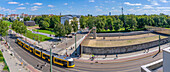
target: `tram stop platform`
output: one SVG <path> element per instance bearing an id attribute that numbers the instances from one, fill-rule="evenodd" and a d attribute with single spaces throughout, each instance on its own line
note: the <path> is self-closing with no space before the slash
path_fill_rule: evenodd
<path id="1" fill-rule="evenodd" d="M 81 57 L 74 58 L 75 61 L 83 62 L 92 63 L 97 63 L 95 62 L 100 63 L 105 63 L 116 62 L 114 63 L 123 62 L 130 61 L 139 59 L 151 56 L 153 55 L 153 56 L 157 54 L 159 50 L 159 46 L 151 48 L 148 50 L 143 50 L 135 52 L 128 53 L 122 54 L 117 54 L 117 56 L 116 58 L 116 54 L 112 55 L 94 55 L 94 59 L 92 59 L 92 55 L 84 54 L 83 53 Z M 161 51 L 162 53 L 162 49 L 169 47 L 170 47 L 170 43 L 166 43 L 168 44 L 161 45 Z"/>

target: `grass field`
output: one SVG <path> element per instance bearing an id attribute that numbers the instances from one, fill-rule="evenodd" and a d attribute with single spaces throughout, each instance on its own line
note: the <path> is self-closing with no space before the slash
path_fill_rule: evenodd
<path id="1" fill-rule="evenodd" d="M 12 23 L 13 22 L 6 21 L 2 21 L 8 24 L 9 27 Z"/>
<path id="2" fill-rule="evenodd" d="M 36 34 L 32 33 L 31 31 L 27 30 L 27 33 L 23 35 L 31 39 L 35 38 L 33 39 L 38 40 L 39 38 L 40 41 L 44 41 L 52 39 L 51 37 L 48 37 L 44 35 Z"/>
<path id="3" fill-rule="evenodd" d="M 170 29 L 170 28 L 164 28 L 166 29 Z"/>
<path id="4" fill-rule="evenodd" d="M 35 26 L 26 26 L 29 27 L 37 27 L 38 26 L 39 28 L 39 25 L 36 24 Z"/>
<path id="5" fill-rule="evenodd" d="M 90 39 L 85 40 L 82 44 L 84 46 L 98 47 L 111 47 L 124 46 L 138 44 L 144 43 L 157 40 L 159 39 L 159 36 L 155 36 L 151 37 L 143 38 L 130 40 L 116 41 L 98 41 Z M 161 35 L 161 39 L 166 38 L 168 37 L 162 36 Z"/>
<path id="6" fill-rule="evenodd" d="M 35 29 L 32 31 L 37 31 L 43 33 L 55 35 L 55 33 L 49 30 L 36 29 Z"/>
<path id="7" fill-rule="evenodd" d="M 108 30 L 103 30 L 100 32 L 97 33 L 109 33 L 120 32 L 130 32 L 130 30 L 128 30 L 126 31 L 125 28 L 122 28 L 118 31 L 113 30 L 115 29 L 111 30 L 107 29 Z M 145 28 L 141 29 L 137 29 L 132 31 L 138 31 L 145 30 Z"/>

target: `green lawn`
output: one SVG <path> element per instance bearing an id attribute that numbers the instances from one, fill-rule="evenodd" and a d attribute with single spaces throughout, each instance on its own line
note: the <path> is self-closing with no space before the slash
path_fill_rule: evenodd
<path id="1" fill-rule="evenodd" d="M 29 27 L 36 27 L 40 25 L 36 24 L 35 26 L 26 26 Z"/>
<path id="2" fill-rule="evenodd" d="M 110 33 L 119 32 L 119 31 L 122 32 L 130 32 L 130 30 L 126 31 L 125 30 L 125 28 L 122 28 L 118 31 L 115 31 L 114 29 L 112 30 L 107 29 L 109 30 L 103 30 L 100 32 L 98 33 Z M 135 29 L 137 30 L 132 30 L 135 31 L 146 30 L 144 29 Z"/>
<path id="3" fill-rule="evenodd" d="M 170 28 L 164 28 L 166 29 L 170 29 Z"/>
<path id="4" fill-rule="evenodd" d="M 55 33 L 49 30 L 36 29 L 35 29 L 32 31 L 37 31 L 43 33 L 55 35 Z"/>
<path id="5" fill-rule="evenodd" d="M 13 22 L 6 21 L 2 21 L 8 24 L 9 27 L 12 23 Z"/>
<path id="6" fill-rule="evenodd" d="M 23 35 L 31 39 L 35 38 L 33 39 L 37 40 L 38 38 L 40 41 L 44 41 L 52 39 L 51 37 L 48 37 L 44 35 L 39 34 L 35 34 L 28 30 L 27 29 L 27 33 Z"/>

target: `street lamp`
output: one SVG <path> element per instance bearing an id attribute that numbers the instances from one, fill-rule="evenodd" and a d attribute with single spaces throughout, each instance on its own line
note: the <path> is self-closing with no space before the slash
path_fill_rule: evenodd
<path id="1" fill-rule="evenodd" d="M 159 34 L 159 53 L 160 51 L 160 39 L 161 39 Z"/>
<path id="2" fill-rule="evenodd" d="M 76 48 L 76 32 L 75 34 L 75 50 Z"/>

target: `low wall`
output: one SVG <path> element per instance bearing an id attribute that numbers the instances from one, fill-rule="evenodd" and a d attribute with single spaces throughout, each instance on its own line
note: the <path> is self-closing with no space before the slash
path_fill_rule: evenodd
<path id="1" fill-rule="evenodd" d="M 152 72 L 152 70 L 156 69 L 162 66 L 163 66 L 163 59 L 161 59 L 159 60 L 154 62 L 141 66 L 141 72 Z"/>
<path id="2" fill-rule="evenodd" d="M 107 55 L 111 54 L 109 55 L 114 54 L 124 53 L 131 52 L 141 50 L 149 48 L 156 46 L 160 45 L 159 44 L 159 40 L 155 40 L 157 41 L 153 41 L 145 43 L 133 45 L 124 46 L 114 47 L 93 47 L 85 46 L 81 46 L 81 49 L 84 51 L 81 51 L 85 54 L 90 54 L 103 55 L 107 54 Z M 160 44 L 165 44 L 169 42 L 170 40 L 170 39 L 166 38 L 165 39 L 161 39 Z"/>
<path id="3" fill-rule="evenodd" d="M 113 33 L 97 33 L 97 37 L 109 37 L 122 36 L 126 36 L 137 35 L 150 33 L 153 31 L 134 31 L 132 32 L 127 32 Z"/>

